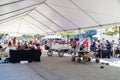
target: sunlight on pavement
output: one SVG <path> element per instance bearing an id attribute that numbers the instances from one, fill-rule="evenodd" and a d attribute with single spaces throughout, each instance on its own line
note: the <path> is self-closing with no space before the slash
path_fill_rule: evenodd
<path id="1" fill-rule="evenodd" d="M 120 59 L 118 58 L 112 58 L 110 59 L 100 59 L 100 62 L 103 63 L 109 63 L 110 66 L 120 67 Z"/>

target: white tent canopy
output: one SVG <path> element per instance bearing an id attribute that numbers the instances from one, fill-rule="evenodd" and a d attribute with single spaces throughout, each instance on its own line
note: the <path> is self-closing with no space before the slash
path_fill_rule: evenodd
<path id="1" fill-rule="evenodd" d="M 119 25 L 120 23 L 120 0 L 1 0 L 0 3 L 0 32 L 9 33 L 15 33 L 34 34 L 39 34 L 52 33 L 61 31 L 74 30 L 88 28 L 94 27 L 98 27 L 112 25 L 116 24 Z"/>

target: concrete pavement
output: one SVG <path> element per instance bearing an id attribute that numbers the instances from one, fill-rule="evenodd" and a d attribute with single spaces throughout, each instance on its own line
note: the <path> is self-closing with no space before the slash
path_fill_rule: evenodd
<path id="1" fill-rule="evenodd" d="M 120 78 L 120 69 L 119 67 L 115 67 L 103 64 L 98 64 L 93 62 L 91 63 L 85 64 L 69 61 L 72 59 L 68 56 L 60 57 L 57 56 L 59 55 L 54 55 L 51 57 L 45 56 L 47 55 L 42 55 L 41 60 L 41 62 L 34 62 L 26 64 L 0 64 L 0 80 L 119 80 Z M 100 66 L 104 66 L 104 69 L 101 69 Z"/>

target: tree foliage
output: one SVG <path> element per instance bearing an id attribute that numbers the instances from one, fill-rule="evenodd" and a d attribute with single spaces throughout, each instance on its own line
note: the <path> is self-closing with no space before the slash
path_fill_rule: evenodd
<path id="1" fill-rule="evenodd" d="M 110 29 L 111 28 L 107 28 L 103 34 L 111 36 L 117 35 L 115 34 L 119 33 L 119 27 L 117 26 L 114 27 Z"/>
<path id="2" fill-rule="evenodd" d="M 97 34 L 97 30 L 88 30 L 87 32 L 86 30 L 86 35 L 87 35 L 91 38 L 95 35 Z"/>

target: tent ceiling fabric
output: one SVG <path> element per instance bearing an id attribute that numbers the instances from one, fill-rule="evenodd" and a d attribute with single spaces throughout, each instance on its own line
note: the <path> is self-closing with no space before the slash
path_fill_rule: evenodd
<path id="1" fill-rule="evenodd" d="M 0 5 L 0 32 L 16 33 L 33 34 L 38 34 L 55 33 L 55 32 L 71 30 L 89 28 L 94 27 L 98 27 L 107 25 L 111 25 L 115 23 L 119 24 L 120 22 L 120 0 L 1 0 Z M 9 28 L 9 32 L 8 30 Z"/>

